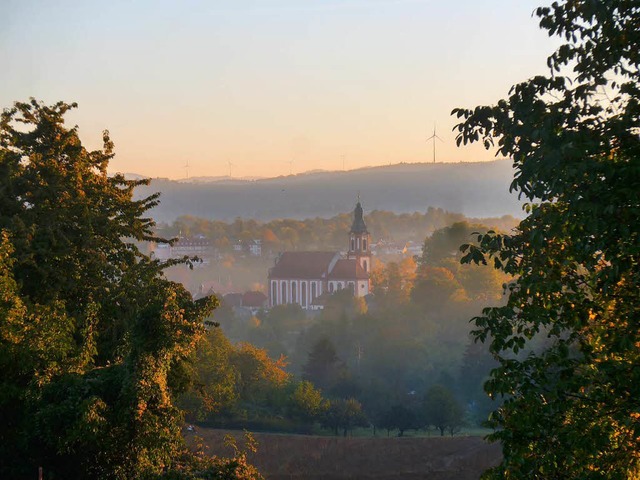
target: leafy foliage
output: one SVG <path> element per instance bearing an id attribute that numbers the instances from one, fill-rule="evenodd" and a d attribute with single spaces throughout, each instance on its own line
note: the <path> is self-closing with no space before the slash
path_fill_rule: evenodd
<path id="1" fill-rule="evenodd" d="M 311 382 L 295 380 L 285 369 L 287 362 L 282 356 L 276 360 L 270 358 L 265 350 L 246 343 L 232 344 L 219 328 L 208 331 L 190 362 L 193 373 L 193 381 L 190 389 L 180 396 L 178 404 L 187 411 L 187 420 L 204 422 L 209 425 L 227 427 L 308 432 L 326 409 L 327 402 Z"/>
<path id="2" fill-rule="evenodd" d="M 378 422 L 378 426 L 386 430 L 388 435 L 390 430 L 398 429 L 398 436 L 401 438 L 406 430 L 415 429 L 419 428 L 418 418 L 414 411 L 403 405 L 393 405 L 390 409 L 382 413 Z"/>
<path id="3" fill-rule="evenodd" d="M 157 196 L 133 201 L 133 190 L 146 182 L 128 181 L 119 175 L 108 177 L 106 168 L 113 155 L 113 144 L 105 131 L 103 150 L 87 151 L 78 139 L 77 128 L 66 129 L 63 116 L 74 106 L 61 102 L 49 107 L 33 100 L 3 111 L 0 121 L 0 364 L 3 372 L 0 382 L 0 476 L 7 478 L 31 477 L 40 465 L 48 475 L 60 478 L 137 478 L 159 474 L 184 450 L 180 432 L 181 414 L 172 401 L 181 386 L 170 373 L 184 362 L 204 331 L 203 322 L 216 303 L 209 297 L 195 303 L 183 287 L 162 277 L 162 265 L 141 254 L 136 242 L 148 240 L 163 241 L 152 234 L 153 222 L 143 213 L 157 203 Z"/>
<path id="4" fill-rule="evenodd" d="M 370 425 L 362 409 L 362 404 L 353 398 L 342 399 L 334 400 L 330 402 L 320 422 L 325 428 L 333 430 L 336 436 L 341 429 L 345 438 L 348 433 L 356 427 L 365 427 Z"/>
<path id="5" fill-rule="evenodd" d="M 341 374 L 344 370 L 344 365 L 338 357 L 336 351 L 335 347 L 329 338 L 323 337 L 316 342 L 309 354 L 308 359 L 303 368 L 303 379 L 311 381 L 320 388 L 324 390 L 329 390 L 337 383 Z"/>
<path id="6" fill-rule="evenodd" d="M 424 402 L 424 417 L 427 425 L 432 425 L 438 429 L 443 437 L 447 429 L 452 435 L 462 425 L 463 421 L 464 412 L 462 408 L 451 391 L 447 388 L 441 385 L 434 385 L 426 392 Z"/>
<path id="7" fill-rule="evenodd" d="M 510 295 L 507 306 L 487 309 L 475 322 L 477 339 L 489 342 L 489 349 L 499 363 L 485 387 L 490 395 L 506 397 L 503 407 L 492 416 L 492 424 L 499 429 L 491 438 L 502 442 L 505 460 L 487 478 L 536 478 L 625 479 L 639 475 L 640 427 L 640 330 L 638 320 L 640 272 L 639 252 L 640 205 L 637 200 L 640 174 L 640 4 L 624 0 L 562 1 L 535 10 L 542 28 L 565 41 L 548 60 L 551 73 L 513 86 L 509 97 L 492 106 L 453 110 L 464 121 L 458 125 L 458 143 L 480 141 L 488 148 L 497 142 L 498 154 L 514 158 L 515 175 L 511 187 L 532 202 L 526 206 L 527 215 L 513 235 L 488 234 L 481 236 L 478 246 L 466 247 L 465 262 L 490 263 L 518 280 L 509 285 Z"/>
<path id="8" fill-rule="evenodd" d="M 305 422 L 312 422 L 320 418 L 321 414 L 325 411 L 327 407 L 326 402 L 323 398 L 321 392 L 315 388 L 311 382 L 305 381 L 301 381 L 295 388 L 291 397 L 290 411 L 289 414 L 293 417 Z"/>
<path id="9" fill-rule="evenodd" d="M 228 457 L 210 456 L 206 454 L 204 445 L 200 442 L 196 445 L 195 452 L 184 452 L 172 468 L 159 476 L 157 480 L 263 480 L 264 478 L 255 467 L 248 462 L 248 456 L 257 451 L 257 443 L 250 433 L 245 433 L 245 448 L 238 447 L 236 440 L 230 436 L 225 436 L 225 445 L 233 449 L 235 455 Z"/>

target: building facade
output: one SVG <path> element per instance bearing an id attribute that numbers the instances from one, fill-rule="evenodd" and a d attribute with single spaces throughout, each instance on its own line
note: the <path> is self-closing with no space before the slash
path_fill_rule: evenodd
<path id="1" fill-rule="evenodd" d="M 202 235 L 192 238 L 180 236 L 174 244 L 163 243 L 157 244 L 151 254 L 152 258 L 164 261 L 171 259 L 180 259 L 186 256 L 191 257 L 197 256 L 202 264 L 209 264 L 211 260 L 217 256 L 216 250 L 212 243 Z"/>
<path id="2" fill-rule="evenodd" d="M 354 220 L 349 233 L 349 247 L 345 258 L 338 252 L 284 252 L 277 258 L 276 263 L 269 271 L 268 279 L 269 291 L 269 306 L 296 303 L 304 309 L 316 309 L 322 306 L 316 301 L 321 295 L 344 289 L 350 289 L 355 296 L 362 297 L 370 293 L 370 274 L 371 262 L 370 235 L 364 222 L 362 206 L 358 200 L 354 213 Z"/>

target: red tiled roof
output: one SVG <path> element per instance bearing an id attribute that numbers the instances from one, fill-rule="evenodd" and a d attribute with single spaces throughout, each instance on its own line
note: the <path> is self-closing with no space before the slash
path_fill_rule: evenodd
<path id="1" fill-rule="evenodd" d="M 340 254 L 336 252 L 284 252 L 277 261 L 276 265 L 269 271 L 269 278 L 288 279 L 320 279 L 324 275 L 328 273 L 328 269 L 335 256 Z"/>
<path id="2" fill-rule="evenodd" d="M 223 296 L 223 301 L 226 305 L 235 307 L 239 307 L 242 306 L 242 294 L 240 293 L 230 293 Z"/>
<path id="3" fill-rule="evenodd" d="M 266 295 L 261 292 L 257 291 L 247 291 L 242 296 L 242 306 L 247 307 L 263 307 L 266 305 L 267 299 Z"/>
<path id="4" fill-rule="evenodd" d="M 359 262 L 355 259 L 342 259 L 337 261 L 329 276 L 330 279 L 368 279 L 369 277 L 368 273 L 364 271 Z"/>

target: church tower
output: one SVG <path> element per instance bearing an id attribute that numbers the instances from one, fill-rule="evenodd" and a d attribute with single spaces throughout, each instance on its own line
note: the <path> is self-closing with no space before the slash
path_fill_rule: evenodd
<path id="1" fill-rule="evenodd" d="M 356 259 L 364 271 L 369 273 L 371 265 L 370 236 L 363 218 L 363 209 L 358 197 L 358 200 L 354 212 L 354 218 L 349 235 L 349 250 L 347 256 L 350 259 Z"/>

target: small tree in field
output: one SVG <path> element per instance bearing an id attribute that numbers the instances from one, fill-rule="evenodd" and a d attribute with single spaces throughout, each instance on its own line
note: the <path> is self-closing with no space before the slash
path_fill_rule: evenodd
<path id="1" fill-rule="evenodd" d="M 323 398 L 321 392 L 315 388 L 311 382 L 305 381 L 301 381 L 295 387 L 289 400 L 289 413 L 291 417 L 304 423 L 310 424 L 319 419 L 327 407 L 326 402 Z"/>
<path id="2" fill-rule="evenodd" d="M 418 420 L 416 414 L 411 410 L 403 405 L 393 405 L 390 409 L 383 413 L 382 418 L 381 427 L 387 430 L 397 429 L 399 438 L 403 436 L 405 431 L 418 428 Z"/>
<path id="3" fill-rule="evenodd" d="M 443 437 L 447 430 L 453 435 L 463 423 L 464 412 L 462 408 L 451 391 L 445 387 L 440 385 L 435 385 L 428 390 L 425 396 L 424 405 L 424 418 L 427 425 L 432 425 L 438 429 Z"/>
<path id="4" fill-rule="evenodd" d="M 368 427 L 369 423 L 363 411 L 360 403 L 353 398 L 330 401 L 328 406 L 325 410 L 321 422 L 322 426 L 333 431 L 338 436 L 339 430 L 343 430 L 343 436 L 345 436 L 356 427 Z"/>

